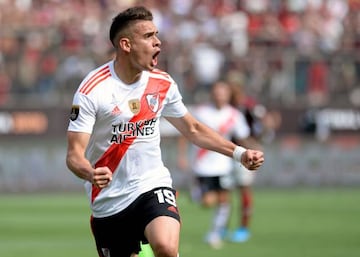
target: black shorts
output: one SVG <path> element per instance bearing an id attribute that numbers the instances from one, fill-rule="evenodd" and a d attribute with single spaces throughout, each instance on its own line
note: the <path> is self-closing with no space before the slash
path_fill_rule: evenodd
<path id="1" fill-rule="evenodd" d="M 196 177 L 199 188 L 200 188 L 201 194 L 204 194 L 211 191 L 218 191 L 227 190 L 227 188 L 223 186 L 221 181 L 223 177 L 219 176 L 207 177 L 202 177 L 198 176 L 200 177 Z"/>
<path id="2" fill-rule="evenodd" d="M 109 256 L 114 257 L 128 257 L 133 253 L 138 253 L 140 250 L 140 242 L 148 243 L 144 235 L 144 231 L 147 224 L 155 218 L 161 216 L 169 216 L 174 218 L 180 222 L 180 218 L 176 202 L 176 191 L 170 188 L 163 187 L 154 189 L 139 196 L 132 204 L 122 211 L 117 214 L 108 217 L 100 218 L 91 217 L 91 226 L 93 234 L 95 238 L 98 253 L 100 257 L 105 257 Z"/>

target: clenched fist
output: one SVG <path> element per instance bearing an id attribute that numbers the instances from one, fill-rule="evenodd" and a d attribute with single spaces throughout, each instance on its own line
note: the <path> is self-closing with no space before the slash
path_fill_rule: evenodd
<path id="1" fill-rule="evenodd" d="M 264 162 L 264 153 L 261 151 L 256 150 L 252 150 L 248 149 L 242 154 L 241 159 L 241 164 L 245 166 L 247 169 L 252 170 L 256 170 L 260 168 Z"/>
<path id="2" fill-rule="evenodd" d="M 95 169 L 92 175 L 92 184 L 98 187 L 99 188 L 104 188 L 108 186 L 112 179 L 112 174 L 111 170 L 107 167 L 99 167 Z"/>

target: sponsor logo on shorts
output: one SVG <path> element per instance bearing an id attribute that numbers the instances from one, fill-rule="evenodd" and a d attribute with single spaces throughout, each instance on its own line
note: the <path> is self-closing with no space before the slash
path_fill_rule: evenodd
<path id="1" fill-rule="evenodd" d="M 169 206 L 167 209 L 172 212 L 177 213 L 175 214 L 179 214 L 178 211 L 178 209 L 177 208 L 173 206 Z"/>
<path id="2" fill-rule="evenodd" d="M 111 257 L 110 254 L 110 250 L 107 248 L 101 248 L 103 256 L 106 257 Z"/>

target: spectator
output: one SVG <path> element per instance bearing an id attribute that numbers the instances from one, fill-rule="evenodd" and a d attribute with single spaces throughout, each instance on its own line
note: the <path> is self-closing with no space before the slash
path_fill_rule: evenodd
<path id="1" fill-rule="evenodd" d="M 257 97 L 263 101 L 267 101 L 273 97 L 271 89 L 267 91 L 269 81 L 279 80 L 278 73 L 270 73 L 274 55 L 288 66 L 285 72 L 293 79 L 289 83 L 294 85 L 297 83 L 291 73 L 301 76 L 300 80 L 306 79 L 306 72 L 299 72 L 290 68 L 303 60 L 319 54 L 326 53 L 320 57 L 330 65 L 337 58 L 346 58 L 341 54 L 346 51 L 348 55 L 347 59 L 354 68 L 357 64 L 356 55 L 360 42 L 358 1 L 328 0 L 294 0 L 200 1 L 189 0 L 153 1 L 128 0 L 124 1 L 91 0 L 87 1 L 79 0 L 47 1 L 32 0 L 24 1 L 1 0 L 0 4 L 1 12 L 0 54 L 5 64 L 5 72 L 9 75 L 12 85 L 9 98 L 16 100 L 19 93 L 37 93 L 41 104 L 43 94 L 52 93 L 62 95 L 59 99 L 66 99 L 69 92 L 58 82 L 58 76 L 54 71 L 60 70 L 62 81 L 70 81 L 74 78 L 71 73 L 65 73 L 67 77 L 63 77 L 62 67 L 68 66 L 69 61 L 93 66 L 102 63 L 106 57 L 109 46 L 102 28 L 108 25 L 115 10 L 122 9 L 139 3 L 147 5 L 155 15 L 154 21 L 163 33 L 159 35 L 163 42 L 164 58 L 160 60 L 160 66 L 165 69 L 169 69 L 177 80 L 187 103 L 197 102 L 196 92 L 202 88 L 206 89 L 211 82 L 221 78 L 227 67 L 222 66 L 230 60 L 240 57 L 246 59 L 251 68 L 247 70 L 245 79 Z M 342 86 L 341 82 L 333 80 L 329 100 L 335 99 L 343 104 L 350 104 L 346 96 L 339 97 L 336 93 Z M 293 104 L 300 104 L 306 91 L 299 90 L 289 101 Z M 49 69 L 44 69 L 44 63 L 49 63 Z M 194 49 L 199 49 L 199 55 L 194 54 Z M 203 63 L 209 72 L 204 72 Z M 279 47 L 282 52 L 274 52 Z M 91 60 L 86 59 L 89 55 Z"/>

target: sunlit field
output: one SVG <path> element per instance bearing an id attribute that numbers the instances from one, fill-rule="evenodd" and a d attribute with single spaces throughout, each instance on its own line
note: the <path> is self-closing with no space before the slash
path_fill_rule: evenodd
<path id="1" fill-rule="evenodd" d="M 226 243 L 221 250 L 213 250 L 203 243 L 203 238 L 209 226 L 212 211 L 203 209 L 198 205 L 190 201 L 186 192 L 180 192 L 178 203 L 180 207 L 183 224 L 181 238 L 180 257 L 211 257 L 215 256 L 228 257 L 236 256 L 257 257 L 359 257 L 360 249 L 360 189 L 348 189 L 342 188 L 328 189 L 271 189 L 255 188 L 255 205 L 252 223 L 252 238 L 247 242 L 242 244 Z M 86 257 L 97 256 L 89 226 L 89 212 L 87 200 L 83 193 L 50 193 L 46 194 L 3 194 L 0 198 L 0 257 L 21 257 L 25 256 L 48 257 L 62 257 L 67 256 Z M 235 216 L 232 217 L 231 226 L 235 226 Z"/>

